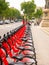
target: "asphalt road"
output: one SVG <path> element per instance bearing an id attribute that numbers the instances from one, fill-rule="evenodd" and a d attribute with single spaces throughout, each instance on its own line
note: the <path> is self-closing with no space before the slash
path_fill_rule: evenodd
<path id="1" fill-rule="evenodd" d="M 16 22 L 8 24 L 0 25 L 0 36 L 4 37 L 2 36 L 11 30 L 16 28 L 22 25 L 22 22 L 17 22 L 15 23 Z"/>
<path id="2" fill-rule="evenodd" d="M 37 61 L 38 62 L 37 65 L 49 65 L 49 35 L 46 34 L 41 28 L 42 27 L 34 26 L 33 27 L 33 23 L 31 27 L 32 31 L 33 39 L 36 51 Z"/>

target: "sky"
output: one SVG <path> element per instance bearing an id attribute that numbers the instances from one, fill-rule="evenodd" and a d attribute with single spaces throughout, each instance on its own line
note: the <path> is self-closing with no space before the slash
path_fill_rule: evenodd
<path id="1" fill-rule="evenodd" d="M 30 0 L 5 0 L 10 3 L 10 7 L 14 7 L 18 9 L 19 10 L 21 10 L 20 4 L 25 1 L 32 1 Z M 40 5 L 40 7 L 44 7 L 45 5 L 45 0 L 34 0 L 36 5 L 39 7 Z"/>

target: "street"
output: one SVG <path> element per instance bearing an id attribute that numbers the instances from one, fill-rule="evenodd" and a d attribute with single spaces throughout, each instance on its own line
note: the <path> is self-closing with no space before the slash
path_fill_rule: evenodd
<path id="1" fill-rule="evenodd" d="M 37 65 L 49 65 L 49 35 L 46 34 L 41 28 L 42 27 L 37 26 L 33 26 L 33 23 L 31 27 L 33 38 L 33 39 L 36 51 L 37 63 Z"/>
<path id="2" fill-rule="evenodd" d="M 17 22 L 15 23 L 16 22 L 8 24 L 0 25 L 0 36 L 4 37 L 2 36 L 11 30 L 16 28 L 20 26 L 21 24 L 22 26 L 22 22 Z"/>

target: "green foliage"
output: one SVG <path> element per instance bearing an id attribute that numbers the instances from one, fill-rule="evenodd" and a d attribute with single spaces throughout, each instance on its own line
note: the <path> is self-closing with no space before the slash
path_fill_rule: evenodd
<path id="1" fill-rule="evenodd" d="M 36 9 L 38 10 L 34 13 L 34 17 L 37 18 L 41 18 L 43 13 L 42 9 L 40 8 L 41 9 Z"/>
<path id="2" fill-rule="evenodd" d="M 20 14 L 19 10 L 18 10 L 14 8 L 9 8 L 9 3 L 7 2 L 4 1 L 6 0 L 0 0 L 0 18 L 6 17 L 7 18 L 20 18 Z"/>
<path id="3" fill-rule="evenodd" d="M 8 2 L 5 2 L 5 0 L 0 0 L 0 16 L 4 14 L 4 12 L 8 7 L 9 6 Z"/>
<path id="4" fill-rule="evenodd" d="M 19 18 L 20 17 L 20 13 L 17 9 L 13 8 L 8 8 L 5 12 L 5 17 L 10 18 Z"/>
<path id="5" fill-rule="evenodd" d="M 25 14 L 30 18 L 32 18 L 32 13 L 34 13 L 36 6 L 34 3 L 34 0 L 30 1 L 21 3 L 21 10 L 23 11 L 24 9 L 24 14 Z"/>

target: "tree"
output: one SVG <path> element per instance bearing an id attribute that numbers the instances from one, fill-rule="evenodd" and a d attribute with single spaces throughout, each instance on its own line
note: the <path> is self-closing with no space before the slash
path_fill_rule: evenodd
<path id="1" fill-rule="evenodd" d="M 34 13 L 34 17 L 37 18 L 41 18 L 43 13 L 42 9 L 41 8 L 37 9 L 38 10 Z"/>
<path id="2" fill-rule="evenodd" d="M 32 18 L 32 14 L 35 10 L 36 6 L 34 3 L 34 0 L 30 1 L 21 3 L 21 10 L 23 11 L 24 9 L 24 14 L 25 14 L 30 18 Z"/>
<path id="3" fill-rule="evenodd" d="M 0 0 L 0 17 L 2 17 L 3 16 L 5 11 L 8 7 L 9 6 L 8 2 L 5 2 L 5 0 Z"/>
<path id="4" fill-rule="evenodd" d="M 37 9 L 37 10 L 33 15 L 36 19 L 38 25 L 41 21 L 42 19 L 43 12 L 41 8 Z"/>
<path id="5" fill-rule="evenodd" d="M 8 18 L 12 19 L 17 18 L 21 17 L 20 16 L 20 14 L 19 10 L 18 10 L 14 8 L 8 8 L 5 12 L 5 17 Z"/>

